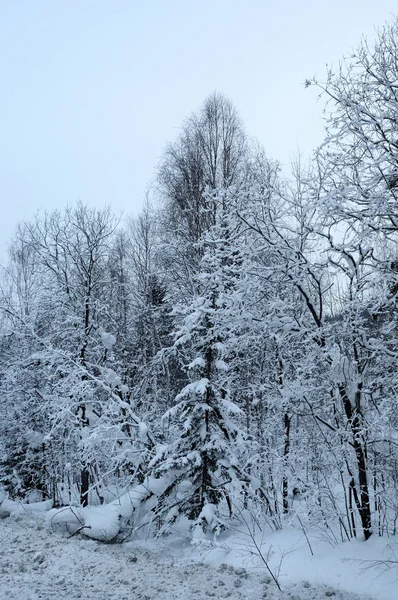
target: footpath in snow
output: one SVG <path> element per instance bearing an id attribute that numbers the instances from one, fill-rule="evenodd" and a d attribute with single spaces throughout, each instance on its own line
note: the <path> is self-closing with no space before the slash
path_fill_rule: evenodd
<path id="1" fill-rule="evenodd" d="M 184 600 L 195 599 L 266 600 L 364 600 L 365 596 L 339 591 L 327 586 L 313 585 L 307 582 L 286 586 L 280 593 L 264 570 L 253 572 L 223 564 L 217 568 L 173 556 L 167 546 L 160 543 L 158 551 L 149 550 L 130 543 L 119 545 L 106 544 L 76 536 L 69 539 L 60 533 L 47 531 L 41 518 L 21 517 L 0 519 L 0 600 Z"/>

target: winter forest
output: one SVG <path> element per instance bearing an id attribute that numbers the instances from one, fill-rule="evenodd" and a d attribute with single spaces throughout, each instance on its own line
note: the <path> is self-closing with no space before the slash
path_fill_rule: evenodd
<path id="1" fill-rule="evenodd" d="M 398 20 L 381 30 L 373 47 L 364 42 L 321 80 L 308 80 L 305 85 L 315 87 L 324 106 L 324 141 L 308 161 L 298 155 L 288 170 L 247 135 L 234 102 L 215 91 L 182 123 L 177 139 L 166 146 L 143 210 L 137 218 L 121 218 L 109 208 L 90 208 L 82 203 L 45 213 L 19 225 L 10 244 L 8 264 L 1 271 L 0 308 L 0 501 L 31 503 L 47 500 L 54 507 L 110 507 L 122 499 L 115 523 L 97 538 L 108 541 L 145 527 L 157 537 L 186 522 L 188 535 L 215 539 L 248 515 L 273 532 L 292 525 L 304 532 L 317 530 L 334 544 L 397 534 L 398 499 Z"/>

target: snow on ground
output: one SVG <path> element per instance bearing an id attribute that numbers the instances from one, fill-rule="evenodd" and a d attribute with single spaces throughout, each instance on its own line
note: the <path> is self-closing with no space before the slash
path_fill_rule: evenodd
<path id="1" fill-rule="evenodd" d="M 300 578 L 309 580 L 295 583 L 281 580 L 283 591 L 279 592 L 263 567 L 253 571 L 242 567 L 242 554 L 239 567 L 222 563 L 217 566 L 212 566 L 203 562 L 191 561 L 196 551 L 188 544 L 183 549 L 171 540 L 159 541 L 157 549 L 139 541 L 122 544 L 106 544 L 76 535 L 70 538 L 58 531 L 48 531 L 45 527 L 43 516 L 28 514 L 0 519 L 0 600 L 187 600 L 191 599 L 200 600 L 208 598 L 238 600 L 342 600 L 364 600 L 367 596 L 334 589 L 328 585 L 313 583 L 311 569 L 306 566 Z M 215 553 L 211 549 L 207 554 L 207 560 L 214 565 L 222 555 L 228 558 L 226 549 L 220 549 Z M 239 553 L 237 548 L 229 553 L 232 561 L 237 564 Z M 290 553 L 291 564 L 285 563 L 289 570 L 294 562 Z M 302 564 L 300 556 L 296 556 L 297 565 Z M 315 580 L 320 581 L 322 573 L 318 572 Z M 293 575 L 299 575 L 297 566 Z M 325 582 L 329 573 L 323 573 Z"/>
<path id="2" fill-rule="evenodd" d="M 276 574 L 282 588 L 287 589 L 292 585 L 302 585 L 303 581 L 314 587 L 327 585 L 334 591 L 340 590 L 345 598 L 355 598 L 357 593 L 363 600 L 369 598 L 376 600 L 398 600 L 398 538 L 373 536 L 367 542 L 356 540 L 335 545 L 331 544 L 324 532 L 307 532 L 307 537 L 297 529 L 286 525 L 281 531 L 267 531 L 261 536 L 252 537 L 248 534 L 249 528 L 241 526 L 217 548 L 209 548 L 207 552 L 198 548 L 196 557 L 216 567 L 223 562 L 236 566 L 243 566 L 250 570 L 264 570 L 264 566 L 253 543 L 254 538 L 272 572 Z M 300 600 L 308 596 L 298 594 Z M 309 548 L 310 543 L 313 553 Z M 325 597 L 321 594 L 319 598 Z"/>

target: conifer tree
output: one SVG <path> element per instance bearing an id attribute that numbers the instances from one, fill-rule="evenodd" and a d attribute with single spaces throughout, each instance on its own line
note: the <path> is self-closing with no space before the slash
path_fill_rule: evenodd
<path id="1" fill-rule="evenodd" d="M 162 417 L 172 423 L 175 437 L 168 446 L 162 448 L 151 464 L 157 477 L 166 476 L 171 481 L 159 499 L 156 512 L 168 521 L 183 513 L 191 520 L 214 529 L 220 524 L 219 505 L 225 501 L 231 515 L 233 508 L 229 494 L 232 485 L 245 486 L 247 481 L 239 465 L 239 447 L 243 438 L 233 416 L 241 413 L 239 407 L 231 401 L 229 379 L 228 321 L 231 317 L 229 302 L 239 273 L 239 260 L 232 250 L 227 212 L 225 208 L 225 198 L 222 194 L 212 199 L 218 202 L 219 212 L 216 223 L 203 238 L 203 257 L 201 261 L 198 286 L 200 291 L 189 306 L 181 310 L 182 324 L 177 334 L 173 349 L 184 366 L 189 382 L 177 396 L 175 406 Z"/>

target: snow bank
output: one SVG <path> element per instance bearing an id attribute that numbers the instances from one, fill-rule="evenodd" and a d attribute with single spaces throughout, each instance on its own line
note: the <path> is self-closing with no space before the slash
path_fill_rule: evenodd
<path id="1" fill-rule="evenodd" d="M 0 505 L 0 518 L 17 516 L 23 514 L 30 513 L 34 513 L 45 512 L 52 508 L 53 504 L 51 500 L 40 502 L 36 502 L 28 504 L 18 502 L 11 500 L 7 497 L 3 497 L 3 499 Z"/>
<path id="2" fill-rule="evenodd" d="M 46 516 L 46 524 L 48 528 L 57 530 L 68 531 L 71 535 L 79 531 L 87 537 L 101 541 L 110 542 L 119 534 L 122 519 L 131 516 L 134 509 L 132 505 L 128 506 L 127 502 L 123 500 L 120 504 L 116 501 L 106 505 L 87 507 L 78 507 L 66 506 L 59 509 L 53 509 L 48 512 Z"/>
<path id="3" fill-rule="evenodd" d="M 134 513 L 148 498 L 152 493 L 150 487 L 143 485 L 138 486 L 119 497 L 108 504 L 94 507 L 86 507 L 80 511 L 84 525 L 81 532 L 85 536 L 102 541 L 110 541 L 115 538 L 129 519 L 132 519 Z"/>
<path id="4" fill-rule="evenodd" d="M 147 485 L 139 485 L 107 504 L 98 506 L 80 507 L 65 506 L 59 509 L 53 509 L 49 511 L 46 517 L 47 526 L 52 529 L 62 529 L 67 531 L 72 534 L 78 531 L 87 537 L 101 541 L 110 542 L 118 535 L 129 519 L 132 519 L 134 513 L 152 494 L 156 479 L 152 482 L 148 478 Z"/>
<path id="5" fill-rule="evenodd" d="M 101 541 L 110 542 L 118 535 L 120 528 L 121 515 L 117 506 L 111 504 L 94 507 L 87 507 L 82 510 L 83 516 L 84 526 L 81 533 L 88 537 Z"/>
<path id="6" fill-rule="evenodd" d="M 79 528 L 83 526 L 84 522 L 82 514 L 82 509 L 78 507 L 65 506 L 59 509 L 52 509 L 47 512 L 46 517 L 46 524 L 48 528 L 55 529 L 66 530 L 70 533 L 76 532 Z"/>
<path id="7" fill-rule="evenodd" d="M 169 477 L 159 478 L 147 477 L 145 481 L 108 503 L 98 506 L 79 507 L 65 506 L 59 509 L 53 509 L 48 512 L 46 520 L 47 526 L 51 528 L 67 530 L 72 534 L 78 531 L 83 535 L 97 540 L 109 542 L 116 538 L 116 536 L 132 524 L 133 516 L 139 520 L 145 514 L 153 508 L 153 500 L 169 486 Z M 143 506 L 143 511 L 137 511 Z"/>

